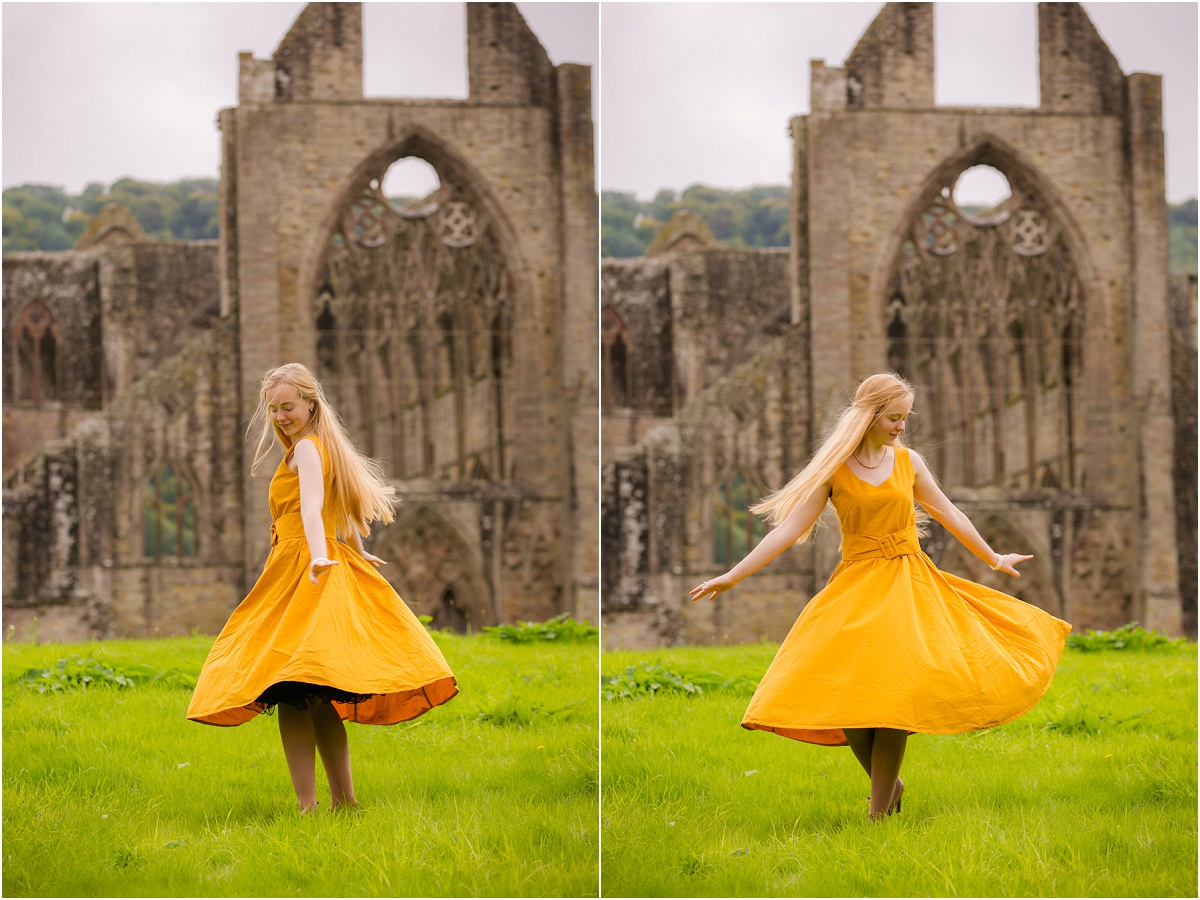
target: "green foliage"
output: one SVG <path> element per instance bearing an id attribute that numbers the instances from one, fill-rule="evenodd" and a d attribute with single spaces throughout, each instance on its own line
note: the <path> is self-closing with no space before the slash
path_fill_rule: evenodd
<path id="1" fill-rule="evenodd" d="M 790 190 L 786 187 L 766 185 L 732 192 L 694 184 L 677 197 L 674 191 L 662 190 L 649 202 L 638 201 L 634 195 L 610 191 L 601 191 L 601 256 L 623 258 L 640 256 L 660 229 L 680 210 L 689 210 L 701 216 L 720 242 L 730 247 L 787 247 L 790 240 Z"/>
<path id="2" fill-rule="evenodd" d="M 1142 709 L 1119 715 L 1109 711 L 1096 708 L 1077 694 L 1064 698 L 1064 702 L 1056 703 L 1052 709 L 1039 710 L 1039 714 L 1032 718 L 1030 724 L 1037 726 L 1040 718 L 1040 726 L 1043 730 L 1060 732 L 1066 734 L 1099 735 L 1103 726 L 1106 730 L 1119 728 L 1153 713 L 1154 709 Z"/>
<path id="3" fill-rule="evenodd" d="M 743 675 L 736 675 L 728 678 L 715 672 L 690 669 L 678 666 L 669 668 L 660 663 L 639 662 L 626 667 L 617 675 L 601 675 L 602 695 L 607 700 L 625 699 L 650 696 L 673 692 L 689 695 L 700 695 L 706 691 L 732 690 L 745 694 L 752 694 L 758 683 Z"/>
<path id="4" fill-rule="evenodd" d="M 1084 633 L 1073 632 L 1067 636 L 1067 647 L 1085 651 L 1112 650 L 1133 650 L 1142 651 L 1162 649 L 1186 649 L 1189 643 L 1186 638 L 1171 638 L 1155 630 L 1146 631 L 1135 621 L 1109 631 L 1088 630 Z"/>
<path id="5" fill-rule="evenodd" d="M 86 657 L 75 654 L 59 659 L 50 667 L 30 668 L 16 678 L 17 682 L 40 694 L 94 687 L 107 687 L 126 688 L 152 683 L 178 689 L 195 690 L 198 674 L 173 667 L 160 671 L 145 663 L 107 663 L 97 659 L 90 652 Z"/>
<path id="6" fill-rule="evenodd" d="M 1169 270 L 1197 272 L 1197 199 L 1193 199 L 1169 207 Z"/>
<path id="7" fill-rule="evenodd" d="M 166 184 L 144 182 L 133 179 L 120 179 L 108 188 L 99 183 L 91 183 L 77 196 L 69 195 L 59 188 L 45 185 L 24 185 L 3 190 L 3 251 L 60 251 L 72 248 L 96 213 L 109 203 L 118 203 L 130 209 L 149 237 L 162 240 L 209 240 L 218 238 L 218 182 L 213 179 L 186 179 Z"/>
<path id="8" fill-rule="evenodd" d="M 557 704 L 547 704 L 536 699 L 532 701 L 510 693 L 503 699 L 496 701 L 486 700 L 479 707 L 473 720 L 499 726 L 529 726 L 539 717 L 553 717 L 562 715 L 582 706 L 585 701 L 581 699 Z"/>
<path id="9" fill-rule="evenodd" d="M 493 626 L 483 626 L 482 631 L 503 641 L 514 643 L 528 643 L 536 641 L 556 641 L 568 643 L 579 643 L 591 640 L 598 636 L 599 630 L 586 622 L 582 623 L 577 622 L 564 612 L 542 623 L 520 622 L 516 625 L 504 624 Z"/>

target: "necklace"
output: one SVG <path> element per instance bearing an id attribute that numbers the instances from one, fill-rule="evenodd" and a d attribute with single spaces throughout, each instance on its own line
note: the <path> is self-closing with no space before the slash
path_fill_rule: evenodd
<path id="1" fill-rule="evenodd" d="M 865 468 L 873 470 L 880 467 L 886 459 L 887 456 L 886 451 L 878 464 L 872 466 L 865 463 L 858 457 L 856 452 L 852 453 L 856 461 Z"/>

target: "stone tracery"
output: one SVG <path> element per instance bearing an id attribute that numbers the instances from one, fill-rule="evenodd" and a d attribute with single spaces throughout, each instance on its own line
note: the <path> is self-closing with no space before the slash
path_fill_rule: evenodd
<path id="1" fill-rule="evenodd" d="M 1010 175 L 1013 192 L 1005 202 L 981 215 L 969 215 L 955 205 L 947 185 L 934 193 L 914 218 L 894 260 L 884 315 L 888 363 L 917 385 L 921 440 L 937 447 L 939 472 L 958 485 L 1077 489 L 1083 486 L 1082 456 L 1075 441 L 1082 362 L 1084 306 L 1079 278 L 1058 224 L 1038 195 Z"/>
<path id="2" fill-rule="evenodd" d="M 314 313 L 319 374 L 362 447 L 394 477 L 459 481 L 482 477 L 505 482 L 512 473 L 505 422 L 511 419 L 514 325 L 511 277 L 494 225 L 466 184 L 439 171 L 441 187 L 421 204 L 398 208 L 383 196 L 378 178 L 370 181 L 350 203 L 326 246 Z M 434 440 L 433 435 L 454 434 L 454 441 Z"/>

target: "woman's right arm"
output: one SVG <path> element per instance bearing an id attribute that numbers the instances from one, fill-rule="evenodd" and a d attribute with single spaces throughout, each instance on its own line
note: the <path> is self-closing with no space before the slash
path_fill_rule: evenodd
<path id="1" fill-rule="evenodd" d="M 692 589 L 690 595 L 693 601 L 715 596 L 730 589 L 742 580 L 765 566 L 797 541 L 816 521 L 831 496 L 832 483 L 821 484 L 808 498 L 796 506 L 780 525 L 771 531 L 749 554 L 731 570 Z"/>

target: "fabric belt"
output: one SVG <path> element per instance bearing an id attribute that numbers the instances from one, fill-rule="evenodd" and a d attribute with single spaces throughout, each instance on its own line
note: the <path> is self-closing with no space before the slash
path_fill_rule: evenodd
<path id="1" fill-rule="evenodd" d="M 271 526 L 271 542 L 272 546 L 283 540 L 305 537 L 301 513 L 287 513 L 274 520 Z M 326 538 L 330 541 L 335 540 L 335 535 L 326 530 Z"/>
<path id="2" fill-rule="evenodd" d="M 920 553 L 919 538 L 915 524 L 909 528 L 896 532 L 883 535 L 842 533 L 842 561 L 852 561 L 875 558 L 885 558 L 889 559 L 905 555 L 914 555 Z"/>

